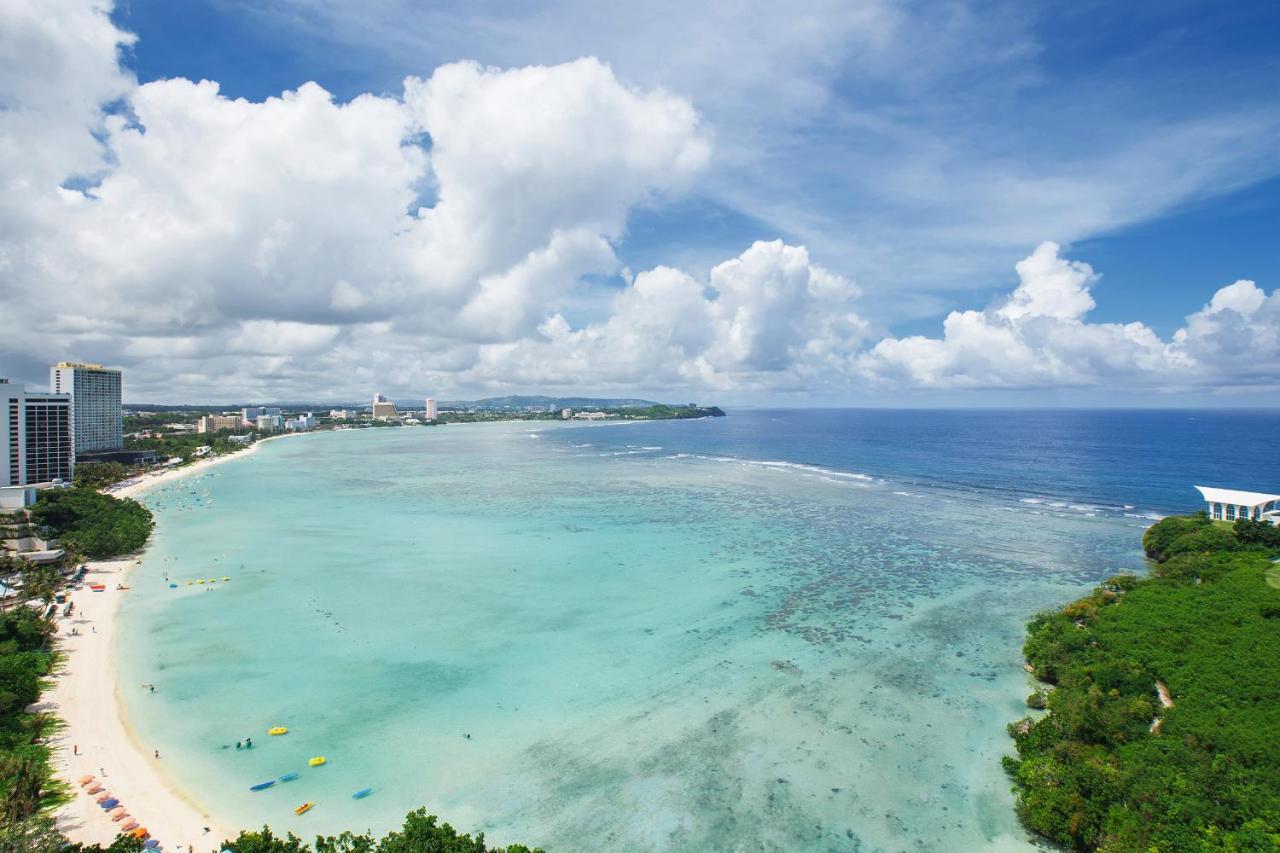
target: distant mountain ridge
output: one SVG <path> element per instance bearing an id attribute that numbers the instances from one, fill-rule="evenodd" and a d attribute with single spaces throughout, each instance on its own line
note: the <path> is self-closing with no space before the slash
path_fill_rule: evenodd
<path id="1" fill-rule="evenodd" d="M 539 395 L 508 395 L 508 396 L 484 398 L 472 401 L 443 401 L 439 404 L 441 408 L 471 408 L 493 410 L 523 410 L 531 407 L 548 408 L 621 408 L 644 407 L 659 405 L 653 401 L 635 398 L 554 397 Z"/>

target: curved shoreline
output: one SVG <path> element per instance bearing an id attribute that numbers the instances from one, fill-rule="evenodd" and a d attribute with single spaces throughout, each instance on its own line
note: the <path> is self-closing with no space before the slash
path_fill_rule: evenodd
<path id="1" fill-rule="evenodd" d="M 76 607 L 73 617 L 58 619 L 61 663 L 40 703 L 42 708 L 55 714 L 64 726 L 49 740 L 53 751 L 51 763 L 55 776 L 70 787 L 72 799 L 53 813 L 58 828 L 74 842 L 108 844 L 116 838 L 120 828 L 77 783 L 82 776 L 92 774 L 167 850 L 218 850 L 221 841 L 237 832 L 209 814 L 187 796 L 163 768 L 163 756 L 159 760 L 139 743 L 126 718 L 116 666 L 116 630 L 119 607 L 129 575 L 145 555 L 145 551 L 128 557 L 87 563 L 87 575 L 108 588 L 95 594 L 86 587 L 69 595 Z M 144 477 L 111 493 L 118 497 L 134 498 L 155 487 L 202 472 L 215 465 L 250 456 L 262 442 L 285 436 L 277 436 L 257 442 L 245 450 Z"/>

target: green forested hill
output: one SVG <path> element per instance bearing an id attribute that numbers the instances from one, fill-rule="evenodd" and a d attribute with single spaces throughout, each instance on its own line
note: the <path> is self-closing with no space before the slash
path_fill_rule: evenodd
<path id="1" fill-rule="evenodd" d="M 1057 842 L 1080 849 L 1163 851 L 1280 849 L 1280 590 L 1267 583 L 1274 548 L 1272 532 L 1247 522 L 1234 529 L 1197 517 L 1164 519 L 1148 531 L 1143 543 L 1158 563 L 1147 580 L 1121 575 L 1059 611 L 1038 615 L 1029 625 L 1024 654 L 1047 689 L 1032 695 L 1029 704 L 1047 707 L 1048 714 L 1013 725 L 1018 757 L 1004 760 L 1015 783 L 1019 813 L 1027 827 Z M 1156 682 L 1166 687 L 1173 706 L 1163 708 Z"/>

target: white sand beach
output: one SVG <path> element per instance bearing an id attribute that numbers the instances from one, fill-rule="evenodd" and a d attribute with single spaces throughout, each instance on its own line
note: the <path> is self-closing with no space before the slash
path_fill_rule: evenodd
<path id="1" fill-rule="evenodd" d="M 64 661 L 49 690 L 41 697 L 41 704 L 66 724 L 53 739 L 55 773 L 72 787 L 74 799 L 55 814 L 60 829 L 74 842 L 109 844 L 125 821 L 115 822 L 78 783 L 83 776 L 90 775 L 169 851 L 218 851 L 220 842 L 237 833 L 184 797 L 165 772 L 163 755 L 158 759 L 146 745 L 138 743 L 124 720 L 115 662 L 115 626 L 121 598 L 128 594 L 128 574 L 141 558 L 135 557 L 89 562 L 87 579 L 80 589 L 69 592 L 75 607 L 71 617 L 58 617 Z M 214 465 L 250 455 L 262 441 L 243 451 L 198 462 L 181 468 L 145 475 L 111 492 L 118 497 L 134 497 L 155 486 L 201 472 Z M 104 583 L 105 591 L 92 592 L 89 583 Z"/>
<path id="2" fill-rule="evenodd" d="M 76 609 L 71 617 L 60 619 L 60 636 L 65 659 L 51 689 L 42 699 L 45 707 L 63 720 L 66 726 L 55 738 L 54 770 L 72 786 L 74 799 L 55 813 L 59 828 L 74 841 L 109 844 L 120 827 L 77 782 L 89 774 L 168 850 L 212 850 L 233 833 L 180 795 L 163 770 L 163 761 L 135 741 L 123 719 L 114 659 L 115 625 L 121 599 L 129 590 L 117 590 L 117 584 L 127 585 L 127 575 L 138 559 L 90 562 L 85 585 L 70 595 Z M 103 592 L 91 592 L 87 582 L 99 582 L 107 586 Z"/>

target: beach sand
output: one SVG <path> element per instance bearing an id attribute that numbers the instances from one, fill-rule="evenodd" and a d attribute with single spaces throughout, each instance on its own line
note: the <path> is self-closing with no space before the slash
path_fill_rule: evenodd
<path id="1" fill-rule="evenodd" d="M 52 739 L 54 771 L 73 791 L 73 800 L 54 813 L 59 828 L 74 842 L 110 844 L 120 827 L 77 782 L 83 776 L 92 774 L 167 851 L 215 851 L 237 833 L 184 797 L 165 771 L 163 754 L 158 760 L 147 744 L 139 744 L 124 719 L 119 690 L 142 689 L 139 685 L 119 685 L 115 664 L 115 625 L 122 596 L 127 595 L 128 573 L 142 558 L 135 557 L 89 562 L 83 588 L 69 592 L 75 607 L 72 617 L 59 617 L 59 632 L 64 659 L 40 705 L 63 720 L 65 727 Z M 111 492 L 118 497 L 134 497 L 155 486 L 198 473 L 223 462 L 249 456 L 265 439 L 243 451 L 144 476 Z M 105 592 L 91 592 L 89 582 L 105 584 Z"/>

